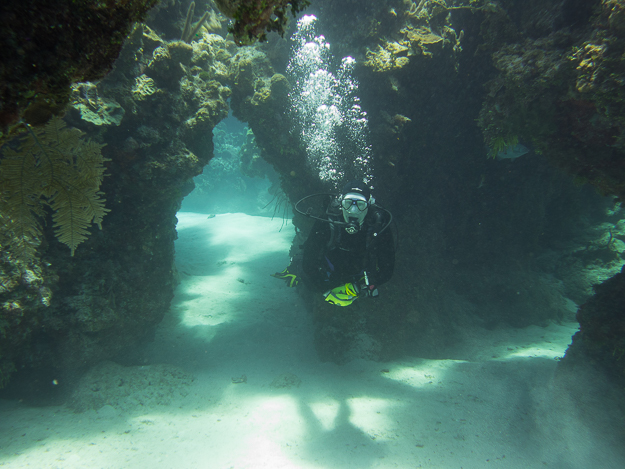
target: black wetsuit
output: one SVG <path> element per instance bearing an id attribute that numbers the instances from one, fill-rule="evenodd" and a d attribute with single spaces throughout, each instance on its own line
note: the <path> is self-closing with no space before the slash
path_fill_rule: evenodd
<path id="1" fill-rule="evenodd" d="M 386 282 L 392 277 L 395 259 L 395 245 L 392 231 L 390 226 L 374 237 L 388 221 L 388 216 L 384 211 L 371 207 L 359 232 L 352 234 L 347 233 L 344 226 L 317 221 L 314 225 L 303 247 L 303 260 L 304 280 L 314 290 L 320 292 L 326 291 L 351 281 L 360 287 L 365 270 L 370 284 L 378 286 Z"/>

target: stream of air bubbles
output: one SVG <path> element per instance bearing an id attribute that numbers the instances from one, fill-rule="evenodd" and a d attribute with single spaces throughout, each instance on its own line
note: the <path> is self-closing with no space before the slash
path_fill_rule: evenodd
<path id="1" fill-rule="evenodd" d="M 337 189 L 346 179 L 359 179 L 370 185 L 372 178 L 372 162 L 367 115 L 361 108 L 358 93 L 358 83 L 353 74 L 355 60 L 351 57 L 344 57 L 337 66 L 338 70 L 331 72 L 333 59 L 330 48 L 323 35 L 317 35 L 315 25 L 317 18 L 311 14 L 301 18 L 297 24 L 297 31 L 292 37 L 292 49 L 287 71 L 293 89 L 290 94 L 291 108 L 291 117 L 305 145 L 308 164 L 317 171 L 321 180 L 330 183 Z"/>

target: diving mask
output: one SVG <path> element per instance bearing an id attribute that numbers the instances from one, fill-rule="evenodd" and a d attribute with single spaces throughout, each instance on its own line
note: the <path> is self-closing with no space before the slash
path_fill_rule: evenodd
<path id="1" fill-rule="evenodd" d="M 346 231 L 350 234 L 354 234 L 358 232 L 363 223 L 368 211 L 369 204 L 367 200 L 363 195 L 356 193 L 346 193 L 341 199 L 341 207 L 344 219 L 347 224 Z"/>

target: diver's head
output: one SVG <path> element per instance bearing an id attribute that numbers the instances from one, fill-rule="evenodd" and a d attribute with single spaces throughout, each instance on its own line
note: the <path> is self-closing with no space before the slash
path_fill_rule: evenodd
<path id="1" fill-rule="evenodd" d="M 350 234 L 354 234 L 359 231 L 368 212 L 369 206 L 372 202 L 369 189 L 364 183 L 357 181 L 352 181 L 344 186 L 339 199 L 344 219 L 347 224 L 346 231 Z"/>

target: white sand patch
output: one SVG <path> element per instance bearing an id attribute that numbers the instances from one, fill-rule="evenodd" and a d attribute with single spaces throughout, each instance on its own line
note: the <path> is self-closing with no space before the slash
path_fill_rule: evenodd
<path id="1" fill-rule="evenodd" d="M 180 213 L 176 261 L 181 280 L 171 312 L 159 327 L 155 341 L 144 354 L 150 365 L 164 363 L 194 376 L 195 380 L 180 391 L 150 400 L 151 392 L 140 392 L 142 402 L 130 408 L 116 401 L 76 415 L 67 406 L 32 408 L 18 402 L 0 401 L 0 466 L 10 468 L 207 468 L 214 469 L 297 468 L 551 468 L 625 468 L 621 445 L 622 422 L 611 417 L 609 396 L 597 396 L 592 409 L 578 405 L 590 378 L 583 375 L 563 383 L 554 378 L 558 358 L 563 355 L 577 326 L 569 324 L 527 328 L 467 331 L 466 341 L 448 355 L 436 359 L 408 358 L 389 364 L 360 359 L 343 366 L 319 362 L 313 346 L 314 329 L 298 294 L 268 275 L 288 265 L 288 251 L 293 235 L 292 226 L 279 232 L 282 221 L 231 213 L 207 219 L 205 215 Z M 167 393 L 166 382 L 157 392 Z"/>

